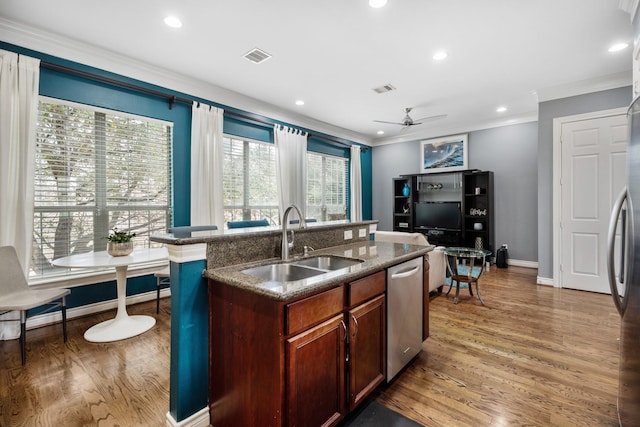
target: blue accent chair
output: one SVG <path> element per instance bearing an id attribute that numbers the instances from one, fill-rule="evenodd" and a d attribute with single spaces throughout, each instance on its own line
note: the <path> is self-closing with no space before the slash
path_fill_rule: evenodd
<path id="1" fill-rule="evenodd" d="M 262 219 L 260 220 L 251 220 L 231 221 L 227 221 L 227 225 L 229 229 L 243 228 L 252 227 L 269 226 L 270 225 L 267 219 Z"/>
<path id="2" fill-rule="evenodd" d="M 307 218 L 306 220 L 305 218 L 305 223 L 311 223 L 316 222 L 318 221 L 314 218 Z M 294 219 L 289 221 L 289 224 L 299 224 L 300 222 L 300 220 L 298 219 Z"/>

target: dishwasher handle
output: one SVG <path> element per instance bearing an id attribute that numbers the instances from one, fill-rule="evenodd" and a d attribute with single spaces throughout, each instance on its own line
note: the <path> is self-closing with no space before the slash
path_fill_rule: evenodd
<path id="1" fill-rule="evenodd" d="M 410 270 L 402 272 L 396 273 L 391 274 L 391 279 L 397 279 L 404 278 L 410 276 L 414 274 L 420 270 L 420 266 L 416 266 Z"/>

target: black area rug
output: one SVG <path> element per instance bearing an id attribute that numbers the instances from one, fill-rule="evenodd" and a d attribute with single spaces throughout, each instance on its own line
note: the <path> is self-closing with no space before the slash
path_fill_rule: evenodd
<path id="1" fill-rule="evenodd" d="M 387 408 L 372 401 L 365 402 L 338 425 L 342 427 L 421 427 L 421 425 L 407 418 L 402 415 Z"/>

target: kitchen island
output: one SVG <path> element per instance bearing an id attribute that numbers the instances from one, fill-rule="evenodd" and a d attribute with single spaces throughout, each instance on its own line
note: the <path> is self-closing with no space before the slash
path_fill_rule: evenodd
<path id="1" fill-rule="evenodd" d="M 315 258 L 362 261 L 347 267 L 294 281 L 267 280 L 251 275 L 256 266 L 277 265 L 282 261 L 273 259 L 207 270 L 205 274 L 209 279 L 210 337 L 210 365 L 209 404 L 212 424 L 218 427 L 244 425 L 335 425 L 362 402 L 373 390 L 387 378 L 387 317 L 404 317 L 407 313 L 389 312 L 387 304 L 388 296 L 387 269 L 410 260 L 419 260 L 419 296 L 424 299 L 418 314 L 418 350 L 428 328 L 428 263 L 422 259 L 433 247 L 420 246 L 363 240 L 310 252 L 307 257 L 290 260 L 287 264 L 297 264 Z"/>
<path id="2" fill-rule="evenodd" d="M 426 247 L 371 242 L 368 238 L 378 221 L 366 221 L 355 223 L 339 221 L 331 223 L 313 225 L 303 230 L 295 230 L 296 244 L 291 253 L 292 257 L 299 258 L 302 254 L 304 245 L 315 248 L 314 254 L 338 254 L 343 257 L 359 258 L 364 261 L 335 277 L 308 281 L 305 286 L 296 285 L 298 289 L 289 286 L 285 289 L 276 289 L 272 286 L 255 292 L 242 287 L 259 284 L 258 279 L 252 284 L 247 276 L 239 278 L 239 270 L 247 266 L 274 262 L 280 255 L 281 231 L 279 227 L 262 227 L 250 230 L 220 230 L 195 233 L 191 236 L 164 234 L 151 236 L 153 241 L 164 243 L 168 249 L 170 259 L 172 307 L 170 402 L 167 420 L 169 425 L 187 422 L 197 425 L 207 425 L 212 402 L 208 398 L 209 391 L 210 336 L 207 279 L 222 284 L 221 289 L 236 291 L 244 295 L 252 295 L 282 304 L 298 301 L 334 288 L 347 289 L 347 285 L 404 260 L 422 256 L 432 248 Z M 224 402 L 218 401 L 218 406 Z"/>

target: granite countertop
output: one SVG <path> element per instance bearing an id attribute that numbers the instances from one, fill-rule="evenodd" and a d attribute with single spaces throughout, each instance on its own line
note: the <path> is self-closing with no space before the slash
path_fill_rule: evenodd
<path id="1" fill-rule="evenodd" d="M 257 277 L 242 273 L 241 270 L 256 266 L 282 262 L 279 258 L 206 270 L 204 276 L 222 283 L 258 293 L 273 299 L 284 301 L 299 297 L 371 274 L 386 268 L 423 255 L 432 250 L 435 246 L 422 246 L 365 240 L 349 244 L 327 248 L 311 252 L 308 256 L 329 255 L 363 260 L 363 262 L 347 268 L 292 282 L 285 282 L 265 281 Z M 288 262 L 296 261 L 292 259 Z"/>
<path id="2" fill-rule="evenodd" d="M 158 233 L 150 236 L 151 241 L 165 244 L 180 245 L 186 245 L 227 240 L 235 240 L 244 239 L 256 236 L 279 236 L 282 232 L 282 227 L 278 225 L 232 229 L 227 229 L 221 228 L 217 230 L 171 233 Z M 345 227 L 363 225 L 373 225 L 379 222 L 376 220 L 368 220 L 356 222 L 352 222 L 347 220 L 335 220 L 337 221 L 316 222 L 306 223 L 306 229 L 298 229 L 297 226 L 292 226 L 296 233 L 304 233 L 340 227 Z"/>

